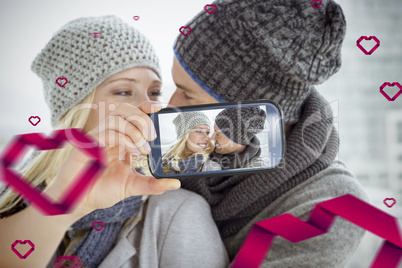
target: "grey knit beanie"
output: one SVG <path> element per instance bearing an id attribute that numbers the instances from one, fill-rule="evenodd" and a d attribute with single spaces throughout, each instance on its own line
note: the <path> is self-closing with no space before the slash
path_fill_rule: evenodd
<path id="1" fill-rule="evenodd" d="M 215 123 L 225 136 L 236 143 L 243 145 L 249 145 L 251 141 L 255 134 L 260 133 L 264 128 L 266 117 L 266 113 L 261 109 L 257 106 L 247 106 L 249 107 L 233 108 L 228 108 L 222 111 L 217 115 L 215 119 Z"/>
<path id="2" fill-rule="evenodd" d="M 190 112 L 182 112 L 177 115 L 173 120 L 174 126 L 175 124 L 177 137 L 178 138 L 185 134 L 193 128 L 197 126 L 205 124 L 211 127 L 211 123 L 207 116 L 202 112 L 196 111 L 192 111 Z"/>
<path id="3" fill-rule="evenodd" d="M 306 0 L 219 0 L 212 3 L 216 6 L 216 11 L 209 15 L 204 9 L 185 25 L 191 28 L 191 32 L 186 35 L 179 34 L 174 45 L 174 53 L 181 65 L 197 84 L 220 102 L 249 100 L 268 99 L 276 101 L 283 108 L 285 124 L 292 124 L 298 122 L 301 112 L 301 107 L 310 93 L 313 85 L 321 84 L 340 69 L 341 63 L 341 46 L 345 36 L 346 24 L 344 15 L 340 6 L 332 0 L 322 0 L 322 4 L 319 8 L 315 8 Z"/>
<path id="4" fill-rule="evenodd" d="M 107 78 L 119 72 L 135 67 L 146 67 L 152 69 L 161 78 L 159 62 L 153 48 L 147 38 L 137 30 L 122 20 L 114 16 L 104 16 L 100 17 L 89 17 L 76 19 L 63 26 L 51 39 L 33 61 L 31 69 L 42 79 L 45 99 L 50 108 L 52 117 L 51 124 L 55 128 L 59 121 L 68 110 L 76 105 Z M 93 37 L 95 32 L 100 33 L 100 38 Z M 58 81 L 61 86 L 55 81 L 60 77 L 64 77 L 68 80 L 62 79 Z"/>

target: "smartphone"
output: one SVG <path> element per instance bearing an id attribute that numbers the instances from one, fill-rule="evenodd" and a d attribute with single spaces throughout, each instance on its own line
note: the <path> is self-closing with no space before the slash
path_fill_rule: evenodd
<path id="1" fill-rule="evenodd" d="M 148 155 L 148 166 L 152 175 L 157 178 L 186 178 L 220 176 L 260 172 L 274 169 L 282 164 L 285 151 L 285 141 L 283 117 L 281 107 L 276 103 L 270 100 L 259 100 L 257 101 L 245 101 L 163 108 L 158 112 L 149 115 L 154 124 L 157 134 L 157 138 L 150 142 L 151 151 Z"/>

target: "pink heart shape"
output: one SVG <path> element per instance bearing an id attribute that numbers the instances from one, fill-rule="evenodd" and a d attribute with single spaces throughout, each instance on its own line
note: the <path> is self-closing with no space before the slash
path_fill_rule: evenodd
<path id="1" fill-rule="evenodd" d="M 29 118 L 29 122 L 34 126 L 36 126 L 41 120 L 39 116 L 32 116 L 30 117 Z M 36 123 L 33 122 L 36 121 Z M 35 120 L 36 119 L 38 120 Z"/>
<path id="2" fill-rule="evenodd" d="M 65 268 L 66 266 L 62 263 L 67 260 L 70 260 L 72 263 L 72 265 L 70 264 L 66 267 L 73 268 L 78 268 L 82 267 L 83 264 L 81 259 L 77 256 L 59 256 L 54 260 L 53 264 L 55 268 Z"/>
<path id="3" fill-rule="evenodd" d="M 396 201 L 394 198 L 385 198 L 387 199 L 383 199 L 385 200 L 383 201 L 386 206 L 390 208 L 395 205 Z M 389 202 L 390 201 L 392 202 Z"/>
<path id="4" fill-rule="evenodd" d="M 60 77 L 56 79 L 56 83 L 61 87 L 64 87 L 68 82 L 67 78 L 63 77 Z M 59 81 L 66 81 L 64 83 L 60 84 Z"/>
<path id="5" fill-rule="evenodd" d="M 357 41 L 357 47 L 366 55 L 371 55 L 380 45 L 380 41 L 374 36 L 366 37 L 368 36 L 361 36 Z M 376 44 L 368 53 L 366 50 L 363 46 L 360 45 L 360 42 L 363 40 L 367 40 L 366 41 L 373 40 L 377 43 Z"/>
<path id="6" fill-rule="evenodd" d="M 392 83 L 388 82 L 384 82 L 380 87 L 380 93 L 389 101 L 394 101 L 402 92 L 402 86 L 397 82 Z M 388 86 L 392 87 L 396 85 L 399 89 L 399 90 L 391 99 L 389 96 L 383 89 L 387 86 Z"/>
<path id="7" fill-rule="evenodd" d="M 11 246 L 12 251 L 21 259 L 25 259 L 34 251 L 35 247 L 35 245 L 29 240 L 23 240 L 25 241 L 20 240 L 16 240 Z M 19 254 L 21 253 L 14 247 L 18 244 L 26 244 L 28 243 L 31 247 L 31 249 L 30 249 L 23 255 Z"/>
<path id="8" fill-rule="evenodd" d="M 191 32 L 191 28 L 187 26 L 185 27 L 186 26 L 181 26 L 179 30 L 182 35 L 186 36 Z M 185 32 L 184 31 L 183 33 L 183 29 L 189 30 Z"/>
<path id="9" fill-rule="evenodd" d="M 90 34 L 92 35 L 91 36 L 94 38 L 100 38 L 101 37 L 101 33 L 95 32 Z"/>
<path id="10" fill-rule="evenodd" d="M 315 8 L 319 8 L 322 4 L 322 1 L 320 0 L 313 0 L 309 3 Z M 315 2 L 318 2 L 318 5 L 315 5 Z"/>
<path id="11" fill-rule="evenodd" d="M 211 14 L 215 12 L 217 8 L 214 4 L 208 4 L 204 6 L 204 10 L 209 14 Z M 212 9 L 210 8 L 211 6 L 212 8 Z"/>
<path id="12" fill-rule="evenodd" d="M 92 223 L 92 227 L 97 231 L 99 231 L 103 229 L 104 225 L 105 224 L 101 221 L 96 221 Z M 101 225 L 101 226 L 97 228 L 96 226 L 97 224 L 100 225 Z"/>
<path id="13" fill-rule="evenodd" d="M 0 169 L 4 175 L 0 177 L 6 185 L 9 185 L 13 190 L 17 192 L 33 206 L 40 210 L 47 215 L 58 215 L 68 213 L 73 206 L 81 199 L 85 192 L 99 176 L 106 164 L 104 152 L 98 145 L 99 144 L 79 129 L 62 129 L 53 131 L 53 137 L 47 138 L 43 137 L 41 133 L 33 133 L 18 135 L 15 136 L 13 141 L 8 144 L 3 153 L 0 160 Z M 27 145 L 33 145 L 42 150 L 46 150 L 62 148 L 66 140 L 88 155 L 94 158 L 77 177 L 69 188 L 63 194 L 61 198 L 61 202 L 53 202 L 50 198 L 33 187 L 19 174 L 15 173 L 11 167 L 14 161 L 22 158 Z"/>
<path id="14" fill-rule="evenodd" d="M 133 19 L 137 21 L 138 20 L 141 18 L 138 16 L 134 16 Z"/>

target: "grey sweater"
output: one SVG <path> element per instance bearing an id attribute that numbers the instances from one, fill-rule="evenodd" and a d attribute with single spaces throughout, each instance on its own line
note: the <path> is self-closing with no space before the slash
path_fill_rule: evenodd
<path id="1" fill-rule="evenodd" d="M 303 220 L 306 220 L 313 206 L 318 203 L 327 200 L 346 194 L 351 194 L 365 201 L 369 200 L 357 179 L 349 172 L 343 162 L 339 161 L 334 161 L 330 166 L 284 194 L 263 210 L 239 232 L 225 239 L 224 242 L 230 258 L 232 260 L 240 249 L 253 223 L 265 220 L 285 213 L 289 213 Z M 261 267 L 276 267 L 280 268 L 293 267 L 312 267 L 316 268 L 323 267 L 344 267 L 348 260 L 352 255 L 359 244 L 364 234 L 364 230 L 341 218 L 337 217 L 328 233 L 297 243 L 290 242 L 278 236 L 276 237 L 272 246 Z"/>
<path id="2" fill-rule="evenodd" d="M 142 220 L 121 231 L 114 247 L 98 268 L 155 268 L 159 267 L 164 268 L 222 268 L 228 266 L 229 260 L 218 230 L 212 218 L 209 204 L 199 195 L 183 189 L 168 191 L 161 195 L 150 196 L 143 206 L 144 214 Z"/>

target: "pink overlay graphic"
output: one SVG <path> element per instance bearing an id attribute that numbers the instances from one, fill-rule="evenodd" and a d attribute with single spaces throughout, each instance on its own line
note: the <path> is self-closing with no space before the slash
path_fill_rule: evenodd
<path id="1" fill-rule="evenodd" d="M 95 33 L 91 33 L 91 36 L 94 38 L 100 38 L 101 37 L 101 33 L 97 32 L 93 32 Z"/>
<path id="2" fill-rule="evenodd" d="M 319 8 L 322 4 L 322 1 L 320 0 L 313 0 L 309 3 L 315 8 Z"/>
<path id="3" fill-rule="evenodd" d="M 16 240 L 11 246 L 11 250 L 21 259 L 25 259 L 34 251 L 35 247 L 35 245 L 29 240 L 23 240 L 25 241 L 20 240 Z M 14 247 L 18 244 L 28 244 L 32 247 L 23 255 L 19 254 L 21 253 Z"/>
<path id="4" fill-rule="evenodd" d="M 54 260 L 53 264 L 55 268 L 67 268 L 65 267 L 74 268 L 80 268 L 83 264 L 81 259 L 77 256 L 59 256 Z M 69 262 L 68 266 L 65 266 L 63 263 L 65 262 Z"/>
<path id="5" fill-rule="evenodd" d="M 81 130 L 77 129 L 65 129 L 53 131 L 52 137 L 48 138 L 44 137 L 41 133 L 33 133 L 18 135 L 17 134 L 4 150 L 0 160 L 1 179 L 15 191 L 21 194 L 23 198 L 31 203 L 31 205 L 48 215 L 53 215 L 66 214 L 82 197 L 85 192 L 100 175 L 106 164 L 104 152 L 93 139 L 86 135 Z M 54 202 L 45 194 L 30 185 L 21 175 L 14 172 L 11 166 L 16 162 L 22 158 L 27 149 L 27 146 L 34 146 L 40 150 L 48 150 L 62 148 L 66 140 L 85 153 L 93 159 L 77 177 L 62 195 L 60 202 Z M 92 148 L 80 148 L 79 144 L 93 144 Z"/>
<path id="6" fill-rule="evenodd" d="M 133 19 L 137 21 L 138 20 L 141 18 L 138 16 L 134 16 Z"/>
<path id="7" fill-rule="evenodd" d="M 30 116 L 28 120 L 33 126 L 36 126 L 41 120 L 39 116 Z"/>
<path id="8" fill-rule="evenodd" d="M 231 268 L 258 268 L 269 251 L 275 237 L 278 235 L 287 240 L 294 243 L 305 240 L 324 234 L 328 232 L 337 215 L 338 216 L 384 239 L 385 240 L 371 265 L 371 268 L 397 267 L 402 257 L 402 239 L 397 219 L 386 213 L 352 195 L 348 194 L 333 199 L 316 204 L 312 210 L 307 221 L 305 222 L 290 214 L 285 214 L 255 223 L 252 228 L 235 258 Z"/>
<path id="9" fill-rule="evenodd" d="M 179 30 L 182 35 L 186 36 L 191 32 L 191 28 L 187 26 L 185 27 L 186 26 L 181 26 Z"/>
<path id="10" fill-rule="evenodd" d="M 380 87 L 380 93 L 389 101 L 394 101 L 402 92 L 402 86 L 397 82 L 392 83 L 388 82 L 384 82 Z M 391 98 L 383 89 L 387 86 L 388 86 L 392 87 L 396 85 L 399 89 L 399 91 Z"/>
<path id="11" fill-rule="evenodd" d="M 365 36 L 361 36 L 357 41 L 357 47 L 366 55 L 371 55 L 380 45 L 380 41 L 374 36 L 368 36 L 370 37 Z M 360 45 L 360 43 L 363 39 L 364 40 L 368 41 L 373 39 L 376 43 L 376 44 L 368 53 L 367 51 L 364 47 Z"/>
<path id="12" fill-rule="evenodd" d="M 395 205 L 396 201 L 394 198 L 385 198 L 387 199 L 383 199 L 385 200 L 383 201 L 386 206 L 390 208 Z"/>
<path id="13" fill-rule="evenodd" d="M 64 87 L 68 82 L 67 78 L 63 77 L 60 77 L 56 79 L 56 83 L 61 87 Z"/>
<path id="14" fill-rule="evenodd" d="M 217 8 L 214 4 L 208 4 L 204 6 L 204 10 L 209 14 L 211 14 L 215 12 Z"/>
<path id="15" fill-rule="evenodd" d="M 103 229 L 104 225 L 105 224 L 101 221 L 96 221 L 92 223 L 92 227 L 97 231 L 99 231 Z M 100 227 L 97 227 L 98 226 Z"/>

